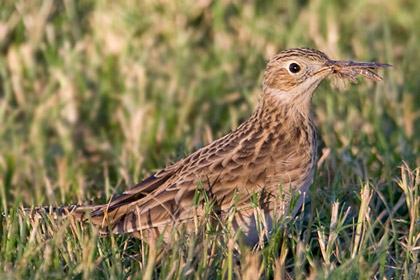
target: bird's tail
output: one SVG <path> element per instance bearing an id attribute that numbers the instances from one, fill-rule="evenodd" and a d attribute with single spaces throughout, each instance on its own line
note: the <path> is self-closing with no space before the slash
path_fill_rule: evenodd
<path id="1" fill-rule="evenodd" d="M 110 222 L 108 218 L 107 213 L 108 204 L 101 205 L 82 205 L 60 206 L 44 206 L 28 208 L 20 208 L 18 212 L 20 216 L 25 216 L 31 220 L 35 221 L 40 220 L 48 219 L 61 220 L 69 218 L 73 221 L 82 222 L 80 223 L 90 222 L 99 229 L 99 232 L 103 235 L 109 235 L 109 230 Z M 6 219 L 10 217 L 9 213 L 3 212 L 1 215 Z"/>
<path id="2" fill-rule="evenodd" d="M 42 219 L 47 216 L 49 216 L 57 220 L 71 217 L 72 218 L 77 221 L 83 222 L 87 221 L 92 213 L 97 210 L 101 209 L 102 205 L 73 205 L 69 206 L 46 206 L 27 208 L 22 208 L 22 214 L 27 216 L 31 219 L 35 220 L 36 219 Z"/>

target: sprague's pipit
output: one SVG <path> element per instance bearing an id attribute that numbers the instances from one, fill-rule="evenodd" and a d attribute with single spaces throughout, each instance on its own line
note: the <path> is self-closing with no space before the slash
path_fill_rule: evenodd
<path id="1" fill-rule="evenodd" d="M 357 82 L 357 73 L 376 82 L 382 78 L 371 70 L 390 65 L 375 63 L 360 63 L 349 61 L 334 61 L 318 50 L 306 48 L 296 48 L 283 51 L 270 60 L 264 74 L 261 99 L 255 111 L 249 119 L 232 132 L 151 176 L 103 205 L 58 207 L 52 210 L 57 214 L 70 216 L 82 221 L 88 220 L 88 216 L 103 232 L 112 231 L 116 233 L 133 233 L 144 238 L 155 238 L 163 232 L 170 233 L 174 225 L 184 225 L 193 224 L 193 219 L 202 217 L 204 209 L 198 206 L 196 193 L 198 189 L 204 190 L 217 207 L 220 215 L 226 214 L 233 205 L 232 199 L 237 210 L 233 220 L 234 229 L 241 228 L 247 243 L 255 244 L 259 239 L 251 195 L 259 193 L 258 206 L 261 214 L 267 218 L 266 226 L 269 232 L 273 220 L 289 211 L 297 210 L 303 202 L 302 194 L 306 193 L 312 182 L 316 160 L 316 134 L 311 113 L 311 100 L 314 92 L 321 81 L 331 75 Z M 27 210 L 33 218 L 43 210 L 52 208 L 41 207 Z M 289 209 L 292 195 L 301 195 L 294 209 Z M 277 217 L 271 217 L 274 212 Z"/>

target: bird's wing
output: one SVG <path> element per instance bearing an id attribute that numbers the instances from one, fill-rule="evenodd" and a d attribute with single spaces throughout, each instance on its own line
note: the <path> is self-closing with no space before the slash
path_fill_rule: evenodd
<path id="1" fill-rule="evenodd" d="M 104 211 L 111 212 L 120 207 L 131 203 L 136 202 L 156 191 L 159 187 L 160 188 L 167 183 L 166 182 L 178 172 L 179 168 L 182 164 L 182 160 L 166 168 L 161 170 L 155 174 L 145 179 L 130 189 L 125 191 L 116 197 L 114 197 L 108 204 L 102 205 L 105 206 L 91 213 L 92 217 L 104 215 Z"/>
<path id="2" fill-rule="evenodd" d="M 201 149 L 182 160 L 150 177 L 113 200 L 99 211 L 93 212 L 92 216 L 103 219 L 105 211 L 113 231 L 116 233 L 133 232 L 151 228 L 160 227 L 178 221 L 182 222 L 192 219 L 195 214 L 201 215 L 203 196 L 201 195 L 199 205 L 193 205 L 198 191 L 204 190 L 209 198 L 216 201 L 217 207 L 224 212 L 231 206 L 233 196 L 237 187 L 243 187 L 239 199 L 239 203 L 249 203 L 251 191 L 258 191 L 264 181 L 265 166 L 259 162 L 261 158 L 256 156 L 254 163 L 255 146 L 261 143 L 260 135 L 242 127 L 239 131 L 233 132 Z M 269 151 L 262 151 L 260 146 L 259 151 L 265 156 L 270 156 Z"/>

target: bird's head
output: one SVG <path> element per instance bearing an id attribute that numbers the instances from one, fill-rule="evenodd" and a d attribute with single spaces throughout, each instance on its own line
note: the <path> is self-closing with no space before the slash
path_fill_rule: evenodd
<path id="1" fill-rule="evenodd" d="M 271 59 L 268 64 L 264 74 L 263 87 L 263 95 L 269 96 L 276 99 L 297 104 L 310 102 L 313 93 L 322 80 L 331 75 L 335 75 L 340 78 L 349 79 L 354 82 L 357 82 L 356 75 L 359 74 L 369 79 L 378 81 L 382 78 L 371 70 L 380 67 L 386 67 L 391 65 L 371 62 L 365 63 L 361 63 L 349 61 L 336 61 L 329 59 L 327 55 L 317 50 L 308 48 L 296 48 L 283 51 L 278 54 Z"/>

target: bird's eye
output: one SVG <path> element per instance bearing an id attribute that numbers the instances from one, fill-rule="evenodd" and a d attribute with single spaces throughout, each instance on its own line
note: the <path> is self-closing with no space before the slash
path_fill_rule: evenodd
<path id="1" fill-rule="evenodd" d="M 291 63 L 289 66 L 289 68 L 290 72 L 294 73 L 298 73 L 299 72 L 301 68 L 298 64 L 294 63 Z"/>

